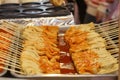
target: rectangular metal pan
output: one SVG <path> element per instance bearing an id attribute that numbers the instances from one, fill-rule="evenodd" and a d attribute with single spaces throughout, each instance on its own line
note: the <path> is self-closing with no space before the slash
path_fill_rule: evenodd
<path id="1" fill-rule="evenodd" d="M 116 20 L 113 20 L 99 24 L 96 24 L 95 30 L 106 40 L 107 44 L 108 45 L 109 43 L 110 45 L 106 47 L 108 48 L 107 49 L 110 53 L 111 51 L 112 56 L 118 59 L 119 54 L 117 53 L 119 53 L 118 42 L 118 21 Z M 14 57 L 14 66 L 11 67 L 11 74 L 16 77 L 25 78 L 32 78 L 47 77 L 97 77 L 112 76 L 116 76 L 118 75 L 117 72 L 112 73 L 108 74 L 98 75 L 87 75 L 71 74 L 43 74 L 31 76 L 32 75 L 23 75 L 25 74 L 21 72 L 20 67 L 18 64 L 19 62 L 20 51 L 19 50 L 19 46 L 14 46 L 16 47 L 15 49 L 15 53 L 17 53 L 13 55 Z M 69 27 L 70 26 L 71 26 L 73 25 L 69 25 L 67 26 L 60 26 L 60 30 L 61 34 L 60 32 L 59 36 L 64 35 L 62 32 L 66 31 Z M 21 42 L 18 38 L 15 42 L 15 43 L 20 45 L 21 43 Z M 114 46 L 114 48 L 110 48 L 109 46 Z M 21 37 L 20 33 L 18 33 L 18 36 Z M 77 26 L 76 24 L 75 26 Z"/>

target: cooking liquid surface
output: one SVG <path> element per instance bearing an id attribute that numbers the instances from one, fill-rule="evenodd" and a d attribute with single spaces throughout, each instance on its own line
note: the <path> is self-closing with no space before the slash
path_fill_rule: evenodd
<path id="1" fill-rule="evenodd" d="M 71 58 L 69 52 L 69 45 L 65 42 L 64 38 L 65 37 L 61 35 L 59 36 L 58 37 L 59 42 L 58 46 L 60 50 L 60 62 L 61 74 L 73 74 L 77 73 L 75 69 Z"/>

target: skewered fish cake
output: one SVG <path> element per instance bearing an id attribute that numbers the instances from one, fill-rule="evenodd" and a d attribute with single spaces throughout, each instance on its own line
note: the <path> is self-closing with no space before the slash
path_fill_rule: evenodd
<path id="1" fill-rule="evenodd" d="M 118 66 L 117 61 L 106 49 L 106 43 L 104 39 L 97 33 L 93 30 L 94 28 L 94 24 L 92 23 L 88 24 L 86 24 L 78 26 L 73 26 L 67 30 L 65 34 L 65 38 L 66 42 L 70 45 L 70 49 L 69 49 L 72 59 L 74 63 L 75 67 L 79 74 L 103 74 L 112 72 L 118 70 Z"/>
<path id="2" fill-rule="evenodd" d="M 26 50 L 28 51 L 23 51 L 21 55 L 21 59 L 20 57 L 21 62 L 22 66 L 21 64 L 22 69 L 25 73 L 30 75 L 37 74 L 42 74 L 42 71 L 39 67 L 39 56 L 35 51 L 29 50 L 30 51 Z"/>
<path id="3" fill-rule="evenodd" d="M 57 62 L 55 58 L 53 58 L 49 60 L 47 56 L 40 56 L 40 66 L 43 71 L 43 73 L 47 73 L 51 74 L 52 73 L 56 73 L 56 74 L 60 73 L 60 66 L 59 62 Z"/>
<path id="4" fill-rule="evenodd" d="M 97 74 L 97 73 L 99 69 L 100 65 L 96 60 L 98 59 L 98 55 L 92 51 L 91 50 L 87 50 L 87 51 L 78 52 L 76 53 L 72 53 L 72 58 L 75 66 L 79 74 Z"/>
<path id="5" fill-rule="evenodd" d="M 73 61 L 76 69 L 79 74 L 104 74 L 113 72 L 117 70 L 118 70 L 118 65 L 117 61 L 106 49 L 106 43 L 104 39 L 98 33 L 94 31 L 94 24 L 92 23 L 88 24 L 84 24 L 77 26 L 73 26 L 68 29 L 65 34 L 65 40 L 70 46 L 70 47 L 69 51 Z M 60 51 L 57 46 L 58 42 L 57 39 L 58 31 L 58 27 L 56 26 L 42 26 L 38 27 L 32 26 L 34 27 L 29 26 L 31 27 L 26 27 L 23 32 L 23 35 L 22 35 L 24 39 L 23 44 L 23 50 L 21 54 L 21 65 L 22 69 L 25 73 L 29 75 L 29 74 L 33 75 L 34 74 L 59 74 L 60 72 L 60 55 L 59 53 Z M 34 64 L 35 66 L 30 65 L 30 64 Z"/>
<path id="6" fill-rule="evenodd" d="M 23 34 L 22 36 L 24 40 L 23 43 L 23 52 L 22 50 L 20 61 L 21 59 L 21 66 L 23 71 L 27 74 L 33 75 L 37 74 L 41 74 L 45 73 L 43 74 L 54 73 L 60 73 L 60 67 L 59 58 L 60 60 L 59 50 L 57 46 L 57 41 L 58 27 L 56 26 L 45 26 L 35 27 L 29 26 L 24 29 Z M 32 64 L 36 65 L 34 66 L 30 65 Z M 27 61 L 27 65 L 26 63 Z"/>

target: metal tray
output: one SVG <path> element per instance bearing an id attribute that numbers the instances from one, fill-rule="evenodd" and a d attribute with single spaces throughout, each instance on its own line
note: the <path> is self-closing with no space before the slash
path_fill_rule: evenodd
<path id="1" fill-rule="evenodd" d="M 59 16 L 63 16 L 70 15 L 71 13 L 66 6 L 57 7 L 53 6 L 50 2 L 40 2 L 42 3 L 36 2 L 28 2 L 30 3 L 14 4 L 16 3 L 12 4 L 4 4 L 0 5 L 0 17 L 1 19 L 12 18 L 27 18 L 42 17 L 48 17 Z M 52 5 L 49 5 L 50 4 Z"/>
<path id="2" fill-rule="evenodd" d="M 114 57 L 118 59 L 119 54 L 117 53 L 119 53 L 118 42 L 118 20 L 113 20 L 99 24 L 96 24 L 95 30 L 106 40 L 107 44 L 107 49 L 112 55 Z M 32 78 L 47 77 L 99 77 L 103 76 L 101 77 L 108 76 L 116 76 L 118 75 L 117 72 L 109 73 L 111 74 L 96 75 L 87 75 L 71 74 L 43 74 L 31 76 L 32 75 L 27 75 L 26 77 L 22 71 L 21 73 L 21 69 L 19 64 L 18 66 L 20 53 L 19 48 L 21 47 L 17 46 L 14 46 L 16 47 L 14 56 L 14 64 L 12 65 L 15 65 L 11 67 L 11 74 L 16 77 L 25 78 Z M 66 26 L 60 26 L 60 31 L 61 33 L 58 35 L 61 36 L 64 34 L 62 32 L 66 31 L 66 29 L 68 29 L 70 25 Z M 21 40 L 18 39 L 14 42 L 17 44 L 21 44 L 20 40 L 21 42 Z M 19 35 L 17 36 L 20 36 L 20 32 Z M 77 26 L 76 24 L 75 26 Z M 111 47 L 112 45 L 112 49 Z"/>

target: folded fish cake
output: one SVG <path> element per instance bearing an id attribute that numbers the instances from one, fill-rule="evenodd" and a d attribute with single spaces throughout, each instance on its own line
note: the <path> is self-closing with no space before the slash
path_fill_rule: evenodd
<path id="1" fill-rule="evenodd" d="M 60 57 L 59 51 L 60 51 L 57 46 L 57 42 L 58 28 L 57 26 L 38 26 L 40 27 L 34 26 L 28 26 L 30 27 L 26 27 L 23 31 L 22 38 L 23 36 L 23 42 L 22 47 L 23 45 L 23 50 L 22 50 L 20 58 L 21 64 L 22 69 L 25 74 L 30 75 L 45 74 L 49 74 L 47 73 L 54 74 L 52 73 L 56 74 L 60 73 L 60 65 L 59 61 Z"/>
<path id="2" fill-rule="evenodd" d="M 75 67 L 79 74 L 104 74 L 113 72 L 117 70 L 118 70 L 118 66 L 117 59 L 114 58 L 106 49 L 106 41 L 96 32 L 95 32 L 94 28 L 94 24 L 92 23 L 88 24 L 84 24 L 77 26 L 73 26 L 68 29 L 65 34 L 65 39 L 67 43 L 68 43 L 70 47 L 69 51 L 70 53 L 75 66 Z"/>
<path id="3" fill-rule="evenodd" d="M 97 74 L 98 70 L 99 72 L 100 65 L 97 61 L 97 60 L 99 57 L 97 54 L 90 50 L 86 50 L 88 51 L 76 52 L 78 53 L 72 53 L 72 58 L 75 66 L 79 74 Z"/>

